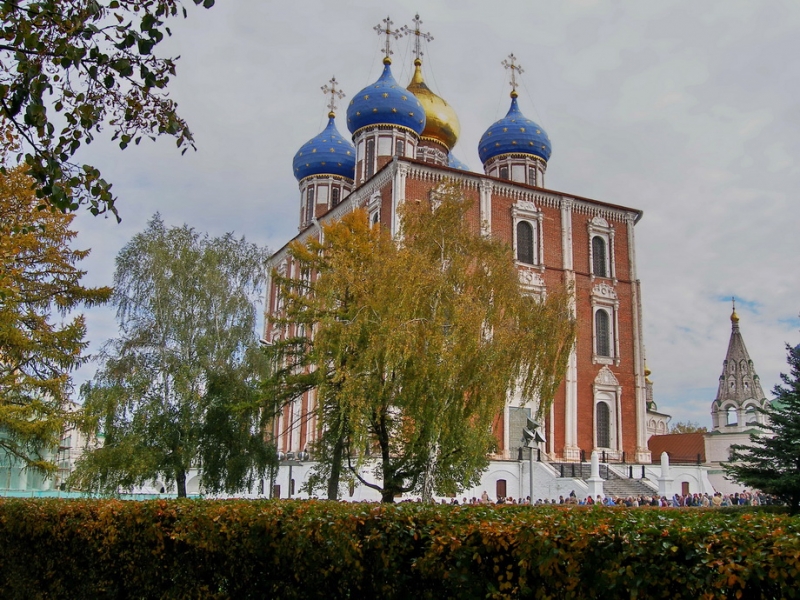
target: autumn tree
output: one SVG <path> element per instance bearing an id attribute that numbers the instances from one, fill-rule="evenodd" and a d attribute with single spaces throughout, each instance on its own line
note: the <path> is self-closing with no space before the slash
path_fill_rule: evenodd
<path id="1" fill-rule="evenodd" d="M 69 228 L 74 216 L 56 212 L 35 210 L 39 202 L 32 191 L 32 181 L 18 167 L 0 175 L 0 447 L 6 456 L 43 472 L 54 472 L 53 451 L 58 445 L 67 417 L 66 409 L 72 386 L 70 373 L 88 359 L 84 353 L 87 346 L 84 316 L 74 311 L 104 303 L 110 297 L 110 288 L 87 288 L 80 284 L 84 273 L 77 265 L 90 251 L 71 249 L 71 243 L 77 234 Z"/>
<path id="2" fill-rule="evenodd" d="M 103 436 L 103 445 L 80 461 L 71 483 L 79 488 L 112 492 L 163 477 L 167 484 L 176 483 L 179 498 L 186 495 L 187 472 L 202 464 L 201 479 L 203 490 L 232 492 L 249 489 L 275 459 L 275 450 L 264 438 L 257 383 L 267 366 L 255 335 L 256 309 L 254 303 L 265 275 L 266 251 L 230 234 L 212 239 L 187 226 L 166 228 L 158 215 L 121 250 L 116 260 L 113 302 L 117 308 L 120 336 L 108 343 L 102 355 L 103 363 L 93 380 L 82 387 L 87 433 Z"/>
<path id="3" fill-rule="evenodd" d="M 316 389 L 317 414 L 325 425 L 314 451 L 319 470 L 328 480 L 328 494 L 335 497 L 337 478 L 343 473 L 380 492 L 385 503 L 408 491 L 449 493 L 477 482 L 496 441 L 490 427 L 515 389 L 525 398 L 537 400 L 540 412 L 548 409 L 561 379 L 576 331 L 568 306 L 568 290 L 551 288 L 546 297 L 524 294 L 509 246 L 479 234 L 467 216 L 469 203 L 453 188 L 428 201 L 406 203 L 402 210 L 402 239 L 396 242 L 379 226 L 371 227 L 363 210 L 347 214 L 341 221 L 322 226 L 322 242 L 294 243 L 288 251 L 301 276 L 273 274 L 284 309 L 271 321 L 288 335 L 277 339 L 270 350 L 279 366 L 269 396 L 278 410 L 309 389 Z M 374 480 L 363 477 L 362 470 L 374 463 Z"/>
<path id="4" fill-rule="evenodd" d="M 691 421 L 679 421 L 670 425 L 669 433 L 672 434 L 695 433 L 706 433 L 707 429 L 705 426 L 701 426 L 699 423 Z"/>
<path id="5" fill-rule="evenodd" d="M 168 97 L 166 89 L 175 72 L 175 59 L 158 57 L 155 52 L 159 43 L 171 32 L 165 21 L 180 14 L 187 15 L 180 0 L 14 0 L 0 2 L 0 14 L 3 23 L 0 44 L 0 117 L 12 125 L 23 146 L 22 159 L 29 175 L 35 180 L 38 198 L 61 211 L 71 211 L 86 203 L 93 213 L 117 212 L 111 186 L 94 166 L 76 164 L 73 159 L 80 147 L 91 142 L 104 126 L 109 128 L 122 149 L 147 137 L 164 134 L 174 137 L 179 148 L 193 147 L 193 138 L 187 124 L 177 113 L 176 103 Z M 215 0 L 191 0 L 210 8 Z"/>
<path id="6" fill-rule="evenodd" d="M 729 463 L 722 465 L 727 476 L 745 485 L 779 497 L 790 506 L 791 515 L 800 513 L 800 345 L 793 347 L 787 346 L 789 373 L 780 375 L 784 385 L 777 385 L 773 391 L 775 398 L 767 408 L 759 410 L 768 417 L 766 424 L 759 426 L 766 431 L 762 433 L 750 433 L 750 445 L 733 445 Z"/>

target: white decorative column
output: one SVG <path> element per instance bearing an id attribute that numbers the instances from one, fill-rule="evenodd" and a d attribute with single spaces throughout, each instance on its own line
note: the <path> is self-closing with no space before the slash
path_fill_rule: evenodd
<path id="1" fill-rule="evenodd" d="M 491 233 L 492 220 L 491 213 L 491 200 L 493 185 L 491 181 L 482 179 L 479 183 L 479 213 L 481 232 L 482 235 L 487 236 Z"/>
<path id="2" fill-rule="evenodd" d="M 663 497 L 668 497 L 671 491 L 673 479 L 670 475 L 670 471 L 669 458 L 667 452 L 662 452 L 661 457 L 661 475 L 658 479 L 659 495 Z"/>
<path id="3" fill-rule="evenodd" d="M 408 165 L 399 163 L 395 157 L 393 163 L 394 175 L 394 179 L 392 191 L 392 205 L 391 228 L 391 233 L 392 237 L 396 237 L 400 231 L 400 225 L 398 213 L 398 209 L 405 202 L 405 191 L 406 179 L 408 172 Z"/>
<path id="4" fill-rule="evenodd" d="M 604 497 L 603 481 L 599 472 L 599 454 L 594 450 L 591 455 L 591 474 L 587 482 L 589 490 L 588 493 L 595 501 L 598 495 Z"/>
<path id="5" fill-rule="evenodd" d="M 577 444 L 577 402 L 578 392 L 576 347 L 573 346 L 568 359 L 565 386 L 564 459 L 580 460 L 580 449 Z M 572 198 L 561 198 L 562 245 L 563 267 L 565 275 L 565 282 L 572 290 L 570 301 L 570 309 L 574 319 L 576 315 L 575 296 L 575 276 L 573 264 L 572 239 L 572 221 L 571 217 L 573 202 Z"/>
<path id="6" fill-rule="evenodd" d="M 644 348 L 641 328 L 642 314 L 640 294 L 640 283 L 637 277 L 634 230 L 635 222 L 635 214 L 629 213 L 626 217 L 626 225 L 628 236 L 629 264 L 631 284 L 632 319 L 633 339 L 636 419 L 636 463 L 650 463 L 651 455 L 647 446 L 646 433 L 646 385 L 644 371 Z"/>

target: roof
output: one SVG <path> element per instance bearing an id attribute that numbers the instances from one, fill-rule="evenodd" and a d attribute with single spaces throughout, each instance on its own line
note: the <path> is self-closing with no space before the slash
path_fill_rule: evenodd
<path id="1" fill-rule="evenodd" d="M 663 452 L 667 452 L 671 462 L 696 462 L 699 454 L 701 463 L 706 461 L 705 448 L 705 433 L 699 432 L 697 433 L 691 433 L 656 435 L 649 438 L 648 443 L 648 447 L 652 455 L 654 460 L 658 461 Z"/>

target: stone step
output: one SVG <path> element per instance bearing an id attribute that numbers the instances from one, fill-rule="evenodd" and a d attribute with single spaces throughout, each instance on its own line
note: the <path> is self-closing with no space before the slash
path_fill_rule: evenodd
<path id="1" fill-rule="evenodd" d="M 600 464 L 600 476 L 604 481 L 603 489 L 606 496 L 617 496 L 625 498 L 629 496 L 651 496 L 657 493 L 652 486 L 648 485 L 641 480 L 621 476 L 606 464 Z M 585 480 L 589 479 L 591 475 L 591 463 L 549 463 L 557 472 L 565 477 L 572 477 Z M 641 473 L 641 465 L 634 465 L 634 474 Z M 628 472 L 627 465 L 618 465 L 614 468 L 621 468 Z"/>

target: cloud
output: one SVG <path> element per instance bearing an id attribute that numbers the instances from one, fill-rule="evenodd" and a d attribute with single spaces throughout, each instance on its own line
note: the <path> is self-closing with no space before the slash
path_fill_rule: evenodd
<path id="1" fill-rule="evenodd" d="M 784 342 L 800 343 L 797 262 L 800 246 L 797 200 L 800 172 L 795 157 L 800 156 L 800 4 L 727 0 L 618 3 L 511 1 L 492 6 L 476 0 L 432 0 L 421 13 L 423 28 L 436 38 L 424 50 L 426 80 L 458 111 L 463 131 L 454 153 L 478 169 L 477 143 L 484 130 L 507 111 L 509 87 L 500 62 L 513 51 L 523 65 L 521 108 L 548 132 L 554 148 L 545 181 L 552 189 L 642 209 L 645 216 L 636 229 L 638 265 L 643 291 L 645 340 L 658 406 L 678 419 L 710 424 L 709 412 L 730 335 L 730 296 L 735 294 L 744 338 L 766 391 L 785 369 Z M 318 1 L 283 3 L 242 0 L 205 10 L 190 7 L 188 20 L 176 22 L 167 49 L 182 57 L 170 89 L 197 138 L 198 150 L 181 157 L 169 139 L 122 151 L 98 139 L 81 158 L 97 165 L 114 184 L 124 223 L 81 215 L 79 245 L 93 248 L 87 279 L 97 285 L 110 283 L 116 252 L 158 210 L 168 225 L 188 224 L 215 235 L 232 230 L 276 250 L 297 232 L 300 196 L 290 168 L 295 150 L 324 127 L 327 110 L 320 88 L 334 74 L 350 97 L 377 77 L 381 67 L 380 40 L 371 28 L 386 16 L 387 6 L 362 0 L 344 4 Z M 112 310 L 89 312 L 89 331 L 93 348 L 115 333 Z M 394 75 L 402 82 L 411 77 L 407 39 L 395 49 Z M 410 22 L 419 5 L 403 0 L 390 7 L 396 27 Z"/>

